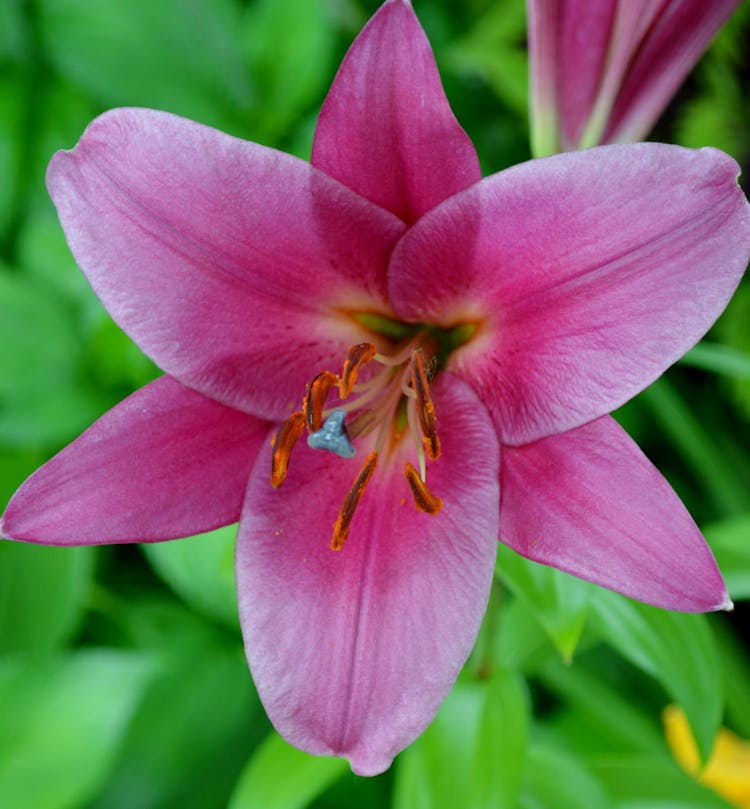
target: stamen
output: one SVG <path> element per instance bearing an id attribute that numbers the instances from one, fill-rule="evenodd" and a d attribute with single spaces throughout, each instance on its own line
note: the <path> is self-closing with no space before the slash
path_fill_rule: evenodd
<path id="1" fill-rule="evenodd" d="M 291 452 L 294 446 L 304 430 L 305 426 L 305 416 L 303 412 L 299 411 L 292 414 L 283 424 L 276 435 L 273 444 L 274 448 L 272 457 L 271 484 L 274 488 L 279 488 L 285 480 Z"/>
<path id="2" fill-rule="evenodd" d="M 375 356 L 377 349 L 373 343 L 362 343 L 350 347 L 345 360 L 339 384 L 340 398 L 344 399 L 349 396 L 356 382 L 359 368 L 370 361 Z"/>
<path id="3" fill-rule="evenodd" d="M 430 395 L 426 372 L 421 352 L 416 350 L 412 355 L 411 367 L 412 371 L 412 382 L 417 398 L 417 415 L 422 433 L 424 446 L 428 457 L 432 460 L 436 460 L 441 455 L 441 448 L 439 439 L 437 435 L 435 411 Z"/>
<path id="4" fill-rule="evenodd" d="M 307 428 L 310 433 L 321 429 L 323 412 L 328 392 L 331 387 L 339 383 L 339 376 L 327 370 L 320 373 L 309 383 L 303 405 Z"/>
<path id="5" fill-rule="evenodd" d="M 376 467 L 378 456 L 377 452 L 371 452 L 368 456 L 344 502 L 334 527 L 330 548 L 335 551 L 341 550 L 347 538 L 354 513 L 365 489 Z"/>
<path id="6" fill-rule="evenodd" d="M 325 449 L 344 458 L 352 458 L 356 453 L 356 449 L 351 443 L 346 429 L 345 420 L 346 412 L 342 409 L 338 408 L 333 410 L 321 428 L 307 436 L 308 446 L 314 449 Z"/>
<path id="7" fill-rule="evenodd" d="M 417 509 L 429 514 L 437 514 L 442 508 L 443 504 L 443 500 L 431 494 L 426 484 L 420 477 L 413 465 L 407 461 L 405 464 L 405 475 L 413 496 L 414 502 Z"/>

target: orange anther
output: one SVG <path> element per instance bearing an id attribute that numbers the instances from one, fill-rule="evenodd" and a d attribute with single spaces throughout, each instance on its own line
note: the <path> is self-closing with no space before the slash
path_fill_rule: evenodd
<path id="1" fill-rule="evenodd" d="M 371 477 L 376 467 L 378 452 L 371 452 L 365 462 L 356 478 L 352 487 L 346 497 L 334 526 L 333 534 L 330 546 L 335 551 L 341 550 L 347 538 L 354 512 Z"/>
<path id="2" fill-rule="evenodd" d="M 416 408 L 426 454 L 432 460 L 437 459 L 441 453 L 440 441 L 437 434 L 435 410 L 430 394 L 427 376 L 421 351 L 414 351 L 412 355 L 411 370 L 412 385 L 417 397 Z"/>
<path id="3" fill-rule="evenodd" d="M 405 476 L 411 490 L 416 508 L 429 514 L 437 514 L 442 508 L 443 504 L 443 500 L 431 494 L 426 484 L 421 478 L 412 464 L 407 461 L 405 464 Z"/>
<path id="4" fill-rule="evenodd" d="M 342 400 L 350 395 L 356 382 L 359 369 L 363 365 L 372 360 L 376 353 L 376 346 L 372 343 L 362 343 L 350 347 L 346 356 L 339 385 L 340 396 Z"/>
<path id="5" fill-rule="evenodd" d="M 303 404 L 303 410 L 308 431 L 313 432 L 319 430 L 322 424 L 322 416 L 329 389 L 340 382 L 337 375 L 327 370 L 318 374 L 308 385 Z"/>
<path id="6" fill-rule="evenodd" d="M 303 412 L 299 411 L 292 414 L 282 425 L 275 437 L 273 443 L 272 467 L 271 472 L 271 485 L 275 488 L 279 488 L 285 480 L 291 452 L 294 446 L 304 430 L 306 420 Z"/>

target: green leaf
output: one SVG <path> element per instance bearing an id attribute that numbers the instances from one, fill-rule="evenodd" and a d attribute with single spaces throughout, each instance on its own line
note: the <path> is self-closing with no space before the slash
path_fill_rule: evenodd
<path id="1" fill-rule="evenodd" d="M 88 0 L 39 0 L 39 29 L 46 53 L 55 69 L 68 80 L 84 88 L 103 104 L 134 105 L 161 108 L 226 129 L 236 128 L 241 115 L 249 110 L 251 90 L 236 35 L 239 18 L 236 4 L 225 0 L 109 0 L 103 3 L 92 3 Z"/>
<path id="2" fill-rule="evenodd" d="M 162 374 L 155 364 L 144 355 L 138 347 L 114 322 L 102 308 L 97 307 L 90 321 L 90 332 L 87 336 L 86 345 L 87 369 L 98 387 L 114 390 L 133 390 L 146 384 Z"/>
<path id="3" fill-rule="evenodd" d="M 588 605 L 593 589 L 592 585 L 556 569 L 527 560 L 500 542 L 495 574 L 527 605 L 567 661 L 571 659 L 585 625 Z"/>
<path id="4" fill-rule="evenodd" d="M 242 26 L 242 44 L 258 91 L 257 112 L 253 125 L 253 136 L 264 141 L 273 141 L 324 92 L 331 78 L 334 41 L 325 3 L 321 0 L 260 0 L 248 7 Z"/>
<path id="5" fill-rule="evenodd" d="M 560 807 L 579 807 L 587 809 L 610 809 L 613 805 L 600 783 L 579 759 L 560 749 L 540 744 L 529 747 L 525 781 L 519 806 L 523 809 L 560 809 Z"/>
<path id="6" fill-rule="evenodd" d="M 106 780 L 124 729 L 134 710 L 151 673 L 151 663 L 147 657 L 137 654 L 107 650 L 91 650 L 30 668 L 8 658 L 0 662 L 0 702 L 3 706 L 3 720 L 0 729 L 0 802 L 3 806 L 51 809 L 73 809 L 84 804 Z"/>
<path id="7" fill-rule="evenodd" d="M 12 59 L 19 62 L 28 51 L 27 46 L 27 35 L 25 21 L 23 17 L 22 0 L 6 0 L 0 4 L 0 60 Z"/>
<path id="8" fill-rule="evenodd" d="M 600 750 L 631 752 L 649 750 L 656 753 L 664 749 L 664 740 L 658 718 L 645 706 L 633 701 L 618 688 L 618 683 L 612 683 L 612 661 L 593 650 L 585 655 L 580 655 L 572 666 L 564 665 L 559 658 L 550 659 L 537 673 L 538 678 L 550 692 L 561 700 L 563 706 L 554 723 L 556 730 L 564 729 L 568 746 L 579 752 L 591 753 Z"/>
<path id="9" fill-rule="evenodd" d="M 0 504 L 3 508 L 20 484 L 46 460 L 46 456 L 38 451 L 19 451 L 2 448 L 0 452 Z"/>
<path id="10" fill-rule="evenodd" d="M 716 639 L 723 665 L 725 681 L 726 723 L 744 737 L 750 738 L 750 651 L 747 647 L 732 629 L 728 620 L 713 622 Z"/>
<path id="11" fill-rule="evenodd" d="M 670 438 L 692 468 L 697 480 L 705 487 L 707 493 L 722 511 L 730 513 L 744 510 L 748 503 L 747 488 L 737 476 L 735 471 L 718 450 L 713 438 L 666 379 L 661 378 L 640 394 L 639 401 L 647 405 L 663 429 L 666 436 Z"/>
<path id="12" fill-rule="evenodd" d="M 343 759 L 313 756 L 290 746 L 277 733 L 271 733 L 250 759 L 232 796 L 228 809 L 300 809 L 307 806 L 347 772 L 349 764 Z"/>
<path id="13" fill-rule="evenodd" d="M 0 443 L 13 448 L 34 447 L 56 448 L 75 437 L 88 427 L 107 408 L 102 398 L 85 387 L 76 387 L 74 379 L 51 386 L 48 390 L 23 395 L 19 394 L 5 400 L 0 408 Z M 45 381 L 40 377 L 40 384 Z"/>
<path id="14" fill-rule="evenodd" d="M 20 177 L 19 170 L 22 162 L 23 146 L 22 138 L 23 98 L 19 81 L 14 77 L 0 76 L 0 178 L 2 178 L 2 192 L 0 196 L 0 244 L 3 240 L 15 213 L 14 209 L 18 200 L 17 187 Z M 0 14 L 0 28 L 2 25 L 2 18 Z"/>
<path id="15" fill-rule="evenodd" d="M 533 617 L 525 603 L 517 598 L 512 597 L 506 600 L 500 606 L 499 624 L 493 642 L 494 660 L 501 666 L 512 670 L 527 671 L 535 671 L 542 662 L 552 658 L 559 660 L 559 653 L 538 621 Z"/>
<path id="16" fill-rule="evenodd" d="M 695 148 L 711 145 L 726 151 L 737 159 L 744 157 L 747 149 L 745 130 L 746 101 L 744 94 L 744 84 L 732 66 L 716 58 L 707 58 L 701 66 L 696 83 L 702 90 L 688 100 L 677 113 L 675 132 L 675 140 L 682 145 Z"/>
<path id="17" fill-rule="evenodd" d="M 28 280 L 18 273 L 0 267 L 0 400 L 29 393 L 40 394 L 48 393 L 54 385 L 68 380 L 74 375 L 77 350 L 75 335 L 67 311 L 40 286 Z"/>
<path id="18" fill-rule="evenodd" d="M 750 598 L 750 513 L 708 526 L 704 532 L 713 551 L 731 597 L 738 600 Z"/>
<path id="19" fill-rule="evenodd" d="M 593 757 L 586 762 L 590 770 L 618 802 L 618 806 L 642 809 L 728 809 L 731 805 L 713 791 L 696 782 L 685 773 L 670 758 L 635 753 L 608 757 Z"/>
<path id="20" fill-rule="evenodd" d="M 232 525 L 202 534 L 172 542 L 140 545 L 143 551 L 154 569 L 173 590 L 197 610 L 208 616 L 221 620 L 233 627 L 238 626 L 238 618 L 233 559 L 237 525 Z"/>
<path id="21" fill-rule="evenodd" d="M 705 616 L 666 611 L 630 600 L 606 590 L 599 590 L 591 603 L 590 625 L 599 636 L 636 666 L 658 680 L 667 692 L 685 711 L 696 739 L 701 755 L 705 760 L 711 751 L 713 740 L 721 720 L 724 699 L 722 668 L 713 637 Z"/>
<path id="22" fill-rule="evenodd" d="M 734 347 L 717 343 L 702 342 L 689 351 L 680 361 L 681 364 L 712 372 L 717 374 L 721 374 L 745 380 L 750 380 L 750 355 L 744 351 Z"/>
<path id="23" fill-rule="evenodd" d="M 59 298 L 52 296 L 43 284 L 16 271 L 0 268 L 0 443 L 12 448 L 37 447 L 57 447 L 85 429 L 104 409 L 99 397 L 80 384 L 78 367 L 81 360 L 81 349 L 70 312 Z"/>
<path id="24" fill-rule="evenodd" d="M 528 697 L 522 680 L 514 673 L 498 670 L 485 679 L 460 679 L 440 709 L 435 720 L 420 738 L 398 758 L 393 809 L 452 809 L 457 806 L 473 809 L 488 807 L 499 809 L 515 807 L 525 764 L 529 717 Z"/>
<path id="25" fill-rule="evenodd" d="M 745 283 L 739 286 L 714 330 L 718 337 L 729 349 L 741 352 L 744 357 L 750 355 L 750 330 L 748 326 L 750 319 L 750 284 Z M 737 374 L 733 374 L 728 380 L 734 400 L 747 420 L 750 420 L 750 380 Z"/>
<path id="26" fill-rule="evenodd" d="M 514 0 L 497 0 L 490 7 L 489 12 L 483 15 L 467 35 L 451 44 L 443 52 L 448 66 L 457 71 L 478 74 L 486 80 L 495 92 L 510 108 L 521 113 L 525 123 L 528 105 L 527 77 L 528 71 L 528 57 L 524 47 L 526 32 L 525 5 Z"/>
<path id="27" fill-rule="evenodd" d="M 92 578 L 93 548 L 57 548 L 2 541 L 0 545 L 0 652 L 24 651 L 34 653 L 44 653 L 54 650 L 66 642 L 77 628 L 83 612 L 84 602 Z"/>
<path id="28" fill-rule="evenodd" d="M 159 599 L 140 600 L 132 592 L 127 604 L 117 604 L 116 617 L 127 626 L 139 647 L 158 660 L 158 674 L 149 685 L 123 739 L 118 761 L 109 776 L 106 788 L 88 809 L 145 809 L 225 807 L 249 751 L 267 732 L 268 724 L 254 690 L 239 637 L 204 619 L 182 604 Z"/>
<path id="29" fill-rule="evenodd" d="M 17 248 L 19 265 L 29 272 L 31 277 L 37 285 L 55 296 L 56 300 L 71 304 L 71 308 L 77 304 L 82 308 L 101 306 L 88 284 L 84 275 L 77 266 L 67 245 L 64 234 L 51 201 L 46 200 L 43 205 L 34 208 L 29 214 L 18 234 Z"/>

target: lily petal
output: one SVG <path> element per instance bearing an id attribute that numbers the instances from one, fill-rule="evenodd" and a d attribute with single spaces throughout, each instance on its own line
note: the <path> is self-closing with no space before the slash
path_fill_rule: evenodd
<path id="1" fill-rule="evenodd" d="M 63 545 L 161 541 L 203 532 L 238 520 L 250 470 L 268 432 L 268 423 L 231 409 L 217 403 L 165 376 L 143 387 L 100 418 L 90 428 L 37 471 L 16 492 L 0 521 L 0 536 L 42 544 Z"/>
<path id="2" fill-rule="evenodd" d="M 392 303 L 402 318 L 452 325 L 469 321 L 479 325 L 473 339 L 451 356 L 450 369 L 470 382 L 488 407 L 505 444 L 522 444 L 572 428 L 612 411 L 649 384 L 699 340 L 720 314 L 744 272 L 750 252 L 750 208 L 736 182 L 737 166 L 727 155 L 712 149 L 693 151 L 659 143 L 604 147 L 533 161 L 494 175 L 431 211 L 410 230 L 394 251 L 390 273 Z"/>
<path id="3" fill-rule="evenodd" d="M 444 199 L 481 179 L 479 163 L 472 143 L 453 115 L 443 89 L 430 45 L 409 2 L 405 0 L 388 0 L 371 19 L 352 45 L 339 70 L 320 114 L 312 152 L 312 163 L 359 193 L 410 223 Z"/>
<path id="4" fill-rule="evenodd" d="M 386 310 L 385 275 L 389 253 L 405 225 L 303 161 L 277 151 L 243 141 L 173 115 L 150 110 L 119 109 L 95 119 L 72 152 L 58 152 L 49 166 L 48 183 L 72 252 L 110 314 L 157 364 L 177 379 L 216 400 L 261 417 L 282 419 L 299 396 L 299 387 L 335 358 L 337 364 L 352 341 L 353 324 L 341 311 L 360 308 Z"/>
<path id="5" fill-rule="evenodd" d="M 428 486 L 445 502 L 439 514 L 431 515 L 416 511 L 403 473 L 404 440 L 392 458 L 382 458 L 355 514 L 349 538 L 340 552 L 330 550 L 331 527 L 363 459 L 344 461 L 328 453 L 302 449 L 281 489 L 274 491 L 268 483 L 269 452 L 262 453 L 251 478 L 239 533 L 236 558 L 240 615 L 248 658 L 259 693 L 273 724 L 291 744 L 313 753 L 348 757 L 355 772 L 368 776 L 386 770 L 394 755 L 410 743 L 431 721 L 472 648 L 487 603 L 497 546 L 498 446 L 488 415 L 468 386 L 447 376 L 434 387 L 444 454 L 428 468 Z"/>
<path id="6" fill-rule="evenodd" d="M 520 554 L 647 603 L 674 610 L 693 612 L 730 608 L 731 603 L 711 551 L 682 503 L 663 477 L 613 419 L 604 417 L 571 431 L 521 447 L 505 448 L 502 459 L 500 539 Z"/>

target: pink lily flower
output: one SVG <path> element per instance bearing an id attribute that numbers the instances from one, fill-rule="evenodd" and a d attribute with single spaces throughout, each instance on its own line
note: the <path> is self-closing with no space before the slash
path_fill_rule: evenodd
<path id="1" fill-rule="evenodd" d="M 750 247 L 750 209 L 736 182 L 737 164 L 715 149 L 695 151 L 664 145 L 611 146 L 527 163 L 481 180 L 476 153 L 448 107 L 428 42 L 407 0 L 388 0 L 358 36 L 341 67 L 320 114 L 311 164 L 169 114 L 143 109 L 117 109 L 93 121 L 74 150 L 54 155 L 47 180 L 72 252 L 112 317 L 167 373 L 122 402 L 27 480 L 7 506 L 0 529 L 10 539 L 63 545 L 163 541 L 239 521 L 236 561 L 240 616 L 250 668 L 270 718 L 286 740 L 312 753 L 346 756 L 359 774 L 377 774 L 430 723 L 472 648 L 488 599 L 499 537 L 518 552 L 652 604 L 687 611 L 719 610 L 730 603 L 710 550 L 674 492 L 608 413 L 649 384 L 699 339 L 722 311 L 745 269 Z"/>
<path id="2" fill-rule="evenodd" d="M 531 110 L 533 152 L 538 156 L 605 143 L 620 143 L 643 140 L 716 33 L 742 0 L 527 0 L 529 27 Z"/>

